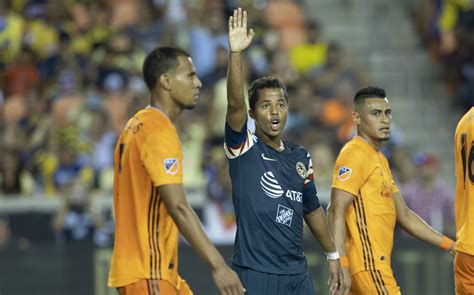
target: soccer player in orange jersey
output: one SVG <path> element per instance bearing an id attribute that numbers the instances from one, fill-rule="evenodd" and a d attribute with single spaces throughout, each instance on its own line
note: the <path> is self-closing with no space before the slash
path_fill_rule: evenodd
<path id="1" fill-rule="evenodd" d="M 395 184 L 386 158 L 380 151 L 381 144 L 390 139 L 390 128 L 392 117 L 390 104 L 383 89 L 375 87 L 359 89 L 354 98 L 355 107 L 352 118 L 357 126 L 357 135 L 343 147 L 336 161 L 332 184 L 331 201 L 328 214 L 329 222 L 335 241 L 337 249 L 341 255 L 341 263 L 343 267 L 345 288 L 350 287 L 350 294 L 356 295 L 381 294 L 401 294 L 391 268 L 391 256 L 395 224 L 397 223 L 410 234 L 433 245 L 452 251 L 454 242 L 428 226 L 423 220 L 407 207 Z M 349 294 L 349 289 L 343 293 Z"/>
<path id="2" fill-rule="evenodd" d="M 183 185 L 182 156 L 181 145 L 173 121 L 184 109 L 191 109 L 196 106 L 200 89 L 202 85 L 196 74 L 192 60 L 188 54 L 180 49 L 169 47 L 162 47 L 154 50 L 146 58 L 143 67 L 144 79 L 151 93 L 150 105 L 136 113 L 128 122 L 118 141 L 115 152 L 114 179 L 114 206 L 116 221 L 115 243 L 108 283 L 110 287 L 116 287 L 120 294 L 135 295 L 143 294 L 182 295 L 193 294 L 188 285 L 178 274 L 178 229 L 194 249 L 211 267 L 214 280 L 221 294 L 244 294 L 244 289 L 236 274 L 229 268 L 222 257 L 206 236 L 194 211 L 187 202 Z"/>
<path id="3" fill-rule="evenodd" d="M 461 295 L 474 294 L 474 165 L 474 107 L 470 107 L 472 108 L 461 118 L 456 129 L 454 147 L 455 145 L 456 184 L 456 202 L 455 206 L 456 222 L 456 237 L 457 241 L 455 246 L 456 254 L 454 262 L 454 273 L 456 294 Z"/>

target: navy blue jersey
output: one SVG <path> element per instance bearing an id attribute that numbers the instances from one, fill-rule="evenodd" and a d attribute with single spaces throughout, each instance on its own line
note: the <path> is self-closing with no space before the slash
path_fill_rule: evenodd
<path id="1" fill-rule="evenodd" d="M 245 125 L 241 132 L 234 131 L 226 123 L 224 148 L 229 162 L 229 167 L 237 226 L 237 231 L 232 262 L 238 266 L 250 268 L 258 271 L 277 274 L 295 274 L 307 271 L 307 264 L 303 249 L 303 215 L 316 209 L 320 206 L 313 179 L 313 172 L 311 159 L 309 154 L 303 147 L 285 141 L 285 150 L 279 152 L 265 144 L 248 130 Z"/>

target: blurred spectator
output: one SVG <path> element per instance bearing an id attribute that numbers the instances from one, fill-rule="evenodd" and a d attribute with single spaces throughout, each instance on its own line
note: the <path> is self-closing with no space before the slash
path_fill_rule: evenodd
<path id="1" fill-rule="evenodd" d="M 102 216 L 98 213 L 93 211 L 91 205 L 91 198 L 88 184 L 78 180 L 70 184 L 64 192 L 62 206 L 52 220 L 52 228 L 56 235 L 57 242 L 61 244 L 65 244 L 81 242 L 89 242 L 101 246 L 110 246 L 112 242 L 112 228 L 107 224 Z"/>
<path id="2" fill-rule="evenodd" d="M 16 150 L 12 149 L 2 149 L 0 156 L 0 192 L 7 195 L 19 195 L 25 192 L 22 183 L 22 178 L 26 172 L 23 166 L 20 162 L 20 158 L 19 154 Z"/>
<path id="3" fill-rule="evenodd" d="M 265 19 L 272 27 L 276 28 L 279 34 L 279 46 L 284 52 L 294 46 L 303 43 L 306 38 L 306 34 L 304 12 L 304 8 L 299 5 L 297 1 L 289 0 L 276 0 L 272 1 L 269 1 L 264 13 L 265 13 Z"/>
<path id="4" fill-rule="evenodd" d="M 309 152 L 311 156 L 313 164 L 314 170 L 314 178 L 317 190 L 319 191 L 318 197 L 324 208 L 330 202 L 330 196 L 326 192 L 330 192 L 331 188 L 331 184 L 334 164 L 335 164 L 335 157 L 333 149 L 330 143 L 323 140 L 321 140 L 309 146 Z M 325 192 L 325 194 L 320 193 Z"/>
<path id="5" fill-rule="evenodd" d="M 453 202 L 454 198 L 453 194 L 445 182 L 439 178 L 439 169 L 440 163 L 438 158 L 432 154 L 424 153 L 418 153 L 413 156 L 413 161 L 417 169 L 414 178 L 409 182 L 401 186 L 401 191 L 408 206 L 409 207 L 435 229 L 446 234 L 454 235 L 455 231 Z"/>
<path id="6" fill-rule="evenodd" d="M 7 97 L 13 95 L 24 97 L 31 89 L 39 86 L 39 72 L 35 60 L 34 53 L 29 47 L 23 47 L 17 58 L 7 65 L 4 73 L 0 85 L 4 85 L 4 95 Z"/>
<path id="7" fill-rule="evenodd" d="M 194 19 L 189 31 L 190 50 L 192 56 L 200 57 L 194 60 L 194 61 L 197 72 L 203 84 L 203 87 L 209 87 L 211 82 L 216 80 L 213 77 L 213 72 L 216 67 L 218 48 L 228 48 L 227 43 L 228 42 L 227 38 L 225 17 L 223 13 L 223 7 L 217 7 L 211 10 L 203 10 L 195 11 L 196 15 L 193 16 Z"/>
<path id="8" fill-rule="evenodd" d="M 22 40 L 24 32 L 25 27 L 25 23 L 23 17 L 17 14 L 10 10 L 7 1 L 0 1 L 0 71 L 5 65 L 5 64 L 15 59 L 21 50 Z"/>
<path id="9" fill-rule="evenodd" d="M 392 173 L 394 178 L 399 186 L 402 186 L 411 181 L 415 178 L 416 172 L 415 170 L 416 168 L 412 160 L 412 158 L 408 148 L 402 145 L 397 147 L 393 149 L 391 156 L 389 159 L 390 166 L 393 167 Z"/>
<path id="10" fill-rule="evenodd" d="M 166 44 L 163 40 L 166 28 L 166 24 L 164 16 L 164 9 L 158 10 L 156 15 L 153 14 L 153 10 L 143 4 L 140 8 L 140 17 L 137 23 L 129 25 L 125 28 L 125 30 L 135 43 L 146 52 L 150 52 L 156 47 L 160 44 Z"/>
<path id="11" fill-rule="evenodd" d="M 290 48 L 290 58 L 293 66 L 302 76 L 306 76 L 310 72 L 317 70 L 326 63 L 327 53 L 327 43 L 322 40 L 322 30 L 321 25 L 316 21 L 306 20 L 307 40 Z"/>
<path id="12" fill-rule="evenodd" d="M 328 46 L 328 50 L 326 62 L 322 68 L 310 74 L 320 94 L 324 97 L 333 97 L 338 84 L 344 81 L 351 83 L 354 89 L 358 89 L 369 84 L 369 80 L 365 72 L 353 61 L 346 58 L 340 44 L 336 42 L 330 42 Z"/>
<path id="13" fill-rule="evenodd" d="M 216 145 L 208 150 L 208 158 L 206 162 L 205 168 L 207 179 L 207 193 L 209 197 L 209 204 L 206 208 L 205 212 L 206 224 L 206 232 L 212 240 L 218 243 L 232 243 L 235 238 L 236 227 L 235 216 L 233 209 L 232 198 L 232 190 L 229 176 L 227 171 L 228 165 L 225 156 L 222 152 L 222 145 Z"/>
<path id="14" fill-rule="evenodd" d="M 107 115 L 102 109 L 94 109 L 89 112 L 89 122 L 87 128 L 87 135 L 90 148 L 90 152 L 88 156 L 90 165 L 93 170 L 93 187 L 101 189 L 104 191 L 111 192 L 113 184 L 113 155 L 112 151 L 114 150 L 117 138 L 117 134 L 111 131 Z"/>
<path id="15" fill-rule="evenodd" d="M 449 54 L 457 49 L 468 50 L 468 54 L 473 52 L 474 46 L 474 3 L 469 0 L 443 0 L 441 14 L 439 19 L 439 23 L 441 34 L 441 41 L 440 48 L 443 53 Z"/>

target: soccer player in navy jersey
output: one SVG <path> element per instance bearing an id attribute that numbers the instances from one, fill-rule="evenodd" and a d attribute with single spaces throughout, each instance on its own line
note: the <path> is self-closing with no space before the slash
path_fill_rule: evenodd
<path id="1" fill-rule="evenodd" d="M 301 146 L 282 140 L 282 133 L 287 119 L 288 109 L 288 99 L 285 86 L 278 78 L 265 77 L 255 80 L 249 87 L 249 116 L 255 120 L 255 135 L 247 129 L 247 108 L 245 103 L 242 68 L 242 53 L 250 44 L 254 34 L 253 30 L 247 30 L 247 14 L 239 7 L 229 19 L 229 39 L 230 57 L 227 80 L 227 97 L 228 101 L 225 131 L 225 150 L 229 163 L 229 168 L 232 185 L 233 200 L 237 222 L 237 232 L 232 261 L 232 266 L 239 276 L 249 295 L 282 294 L 314 294 L 312 282 L 307 270 L 307 263 L 303 250 L 303 220 L 305 221 L 327 255 L 330 271 L 329 276 L 330 294 L 342 294 L 341 286 L 342 276 L 338 254 L 329 231 L 325 214 L 319 203 L 314 183 L 312 163 L 309 153 Z"/>

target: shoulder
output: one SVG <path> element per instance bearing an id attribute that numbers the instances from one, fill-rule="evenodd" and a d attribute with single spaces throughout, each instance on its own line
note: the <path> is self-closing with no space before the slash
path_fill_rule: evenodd
<path id="1" fill-rule="evenodd" d="M 299 157 L 305 158 L 309 158 L 310 156 L 310 155 L 306 148 L 302 146 L 297 144 L 290 141 L 284 141 L 285 147 L 285 148 L 289 150 L 290 152 L 295 154 Z"/>
<path id="2" fill-rule="evenodd" d="M 354 140 L 350 141 L 344 145 L 339 154 L 339 157 L 343 156 L 350 155 L 353 157 L 364 157 L 368 155 L 368 151 L 365 147 Z"/>
<path id="3" fill-rule="evenodd" d="M 151 109 L 144 109 L 137 112 L 127 123 L 125 128 L 125 132 L 133 135 L 134 138 L 140 142 L 144 143 L 160 141 L 161 142 L 163 138 L 172 139 L 173 141 L 178 139 L 178 137 L 176 129 L 172 122 L 163 114 L 159 111 Z"/>

